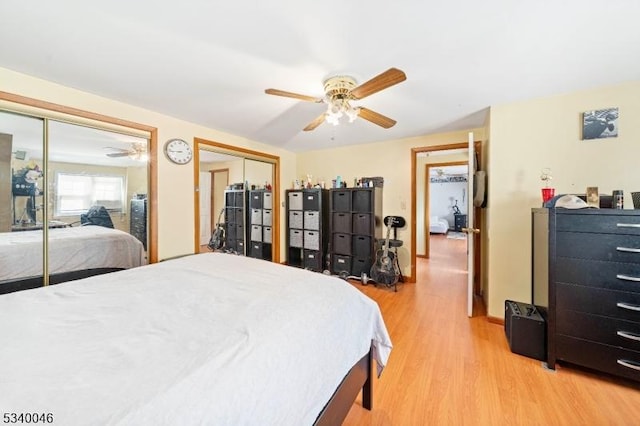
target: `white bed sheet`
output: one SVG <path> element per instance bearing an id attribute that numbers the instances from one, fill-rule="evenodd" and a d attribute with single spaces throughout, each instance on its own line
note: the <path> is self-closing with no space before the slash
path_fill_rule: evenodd
<path id="1" fill-rule="evenodd" d="M 378 366 L 385 366 L 392 346 L 377 304 L 351 285 L 337 278 L 256 259 L 220 253 L 206 253 L 67 283 L 0 296 L 0 338 L 4 343 L 0 352 L 0 407 L 6 412 L 51 412 L 57 425 L 191 425 L 311 425 L 350 368 L 367 353 L 373 339 Z"/>
<path id="2" fill-rule="evenodd" d="M 86 226 L 49 229 L 49 247 L 48 262 L 50 274 L 60 273 L 93 268 L 131 268 L 143 265 L 145 261 L 144 247 L 138 239 L 123 231 L 99 226 L 90 225 Z M 41 276 L 43 272 L 43 231 L 0 232 L 0 281 L 36 276 Z"/>

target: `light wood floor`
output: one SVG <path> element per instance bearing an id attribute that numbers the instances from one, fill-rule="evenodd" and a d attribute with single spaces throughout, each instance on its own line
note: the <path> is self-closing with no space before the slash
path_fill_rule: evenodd
<path id="1" fill-rule="evenodd" d="M 640 385 L 566 366 L 558 366 L 556 371 L 546 370 L 539 361 L 511 353 L 502 326 L 488 322 L 484 316 L 469 319 L 466 315 L 465 241 L 451 240 L 439 236 L 431 239 L 432 259 L 418 259 L 417 284 L 401 284 L 397 293 L 385 288 L 352 284 L 378 302 L 394 345 L 388 365 L 379 379 L 374 381 L 374 407 L 371 412 L 363 409 L 359 398 L 350 411 L 344 425 L 640 425 Z"/>

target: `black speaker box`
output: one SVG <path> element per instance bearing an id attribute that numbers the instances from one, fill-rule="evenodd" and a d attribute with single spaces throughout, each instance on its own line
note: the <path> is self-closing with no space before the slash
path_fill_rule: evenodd
<path id="1" fill-rule="evenodd" d="M 507 300 L 505 302 L 505 332 L 511 351 L 518 354 L 543 361 L 546 361 L 546 321 L 538 310 L 534 305 Z"/>

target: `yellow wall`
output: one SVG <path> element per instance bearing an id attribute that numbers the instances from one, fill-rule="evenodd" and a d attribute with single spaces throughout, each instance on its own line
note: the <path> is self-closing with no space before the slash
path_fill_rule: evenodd
<path id="1" fill-rule="evenodd" d="M 131 121 L 158 128 L 159 153 L 166 140 L 179 137 L 191 143 L 195 137 L 280 156 L 281 160 L 281 182 L 290 182 L 295 178 L 296 158 L 294 153 L 272 146 L 212 129 L 135 106 L 126 104 L 18 73 L 0 67 L 0 90 L 20 95 Z M 158 258 L 162 259 L 194 252 L 194 187 L 193 162 L 186 166 L 172 164 L 160 153 L 157 158 L 158 170 Z M 281 223 L 281 241 L 284 241 L 284 227 Z M 281 257 L 284 260 L 284 244 L 282 244 Z M 284 188 L 281 188 L 281 199 L 284 199 Z M 284 218 L 284 209 L 281 205 L 281 218 Z M 4 102 L 0 107 L 12 106 Z"/>
<path id="2" fill-rule="evenodd" d="M 502 318 L 505 298 L 528 302 L 531 296 L 531 239 L 530 208 L 541 206 L 541 168 L 550 167 L 553 175 L 552 186 L 556 188 L 556 193 L 584 193 L 587 186 L 598 186 L 601 194 L 611 194 L 612 190 L 623 189 L 625 194 L 625 208 L 633 208 L 629 192 L 640 190 L 638 175 L 640 152 L 640 81 L 614 86 L 492 107 L 491 114 L 488 168 L 489 183 L 488 252 L 488 283 L 491 290 L 488 299 L 488 315 Z M 611 107 L 619 107 L 619 134 L 617 138 L 581 141 L 581 114 L 585 111 Z"/>

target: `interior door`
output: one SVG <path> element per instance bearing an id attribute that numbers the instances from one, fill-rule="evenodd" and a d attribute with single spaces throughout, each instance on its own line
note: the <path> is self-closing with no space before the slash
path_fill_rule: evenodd
<path id="1" fill-rule="evenodd" d="M 468 155 L 469 167 L 467 192 L 469 195 L 467 199 L 468 206 L 467 211 L 467 227 L 462 230 L 467 233 L 467 273 L 467 312 L 469 317 L 473 317 L 474 313 L 473 311 L 474 305 L 473 301 L 474 297 L 475 263 L 475 247 L 474 243 L 475 237 L 479 230 L 475 227 L 474 208 L 474 174 L 476 170 L 475 163 L 475 149 L 473 132 L 468 133 Z"/>

